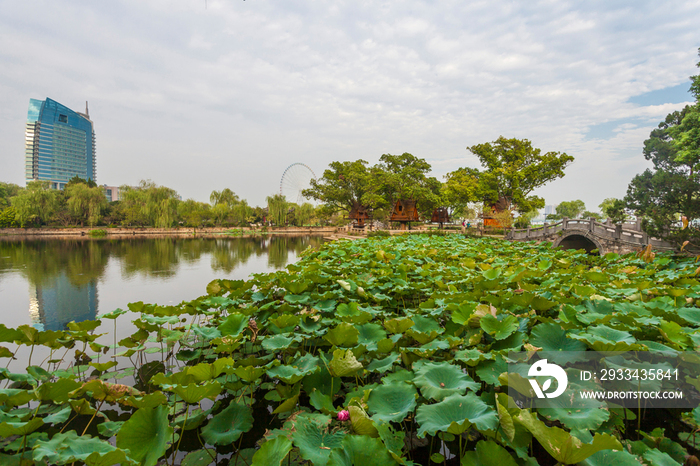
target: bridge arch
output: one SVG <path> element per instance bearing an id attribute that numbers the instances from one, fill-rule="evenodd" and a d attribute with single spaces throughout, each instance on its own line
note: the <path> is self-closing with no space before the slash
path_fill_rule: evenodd
<path id="1" fill-rule="evenodd" d="M 561 237 L 554 241 L 553 247 L 560 247 L 564 249 L 585 249 L 588 253 L 597 248 L 600 254 L 605 254 L 605 250 L 602 244 L 594 237 L 586 235 L 585 232 L 573 230 L 568 232 L 564 232 Z"/>

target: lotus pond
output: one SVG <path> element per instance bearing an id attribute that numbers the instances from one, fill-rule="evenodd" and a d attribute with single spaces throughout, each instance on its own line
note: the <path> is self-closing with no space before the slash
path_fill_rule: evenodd
<path id="1" fill-rule="evenodd" d="M 625 465 L 677 465 L 695 453 L 700 434 L 700 409 L 626 409 L 596 401 L 588 410 L 513 408 L 508 399 L 507 357 L 509 351 L 602 350 L 695 351 L 700 344 L 700 310 L 694 306 L 700 292 L 695 258 L 645 255 L 594 255 L 552 249 L 547 245 L 447 236 L 413 235 L 328 243 L 304 252 L 300 261 L 283 271 L 255 275 L 247 280 L 216 280 L 207 285 L 204 296 L 173 306 L 133 303 L 128 310 L 139 313 L 134 333 L 104 345 L 98 337 L 110 332 L 127 311 L 118 309 L 89 322 L 71 323 L 66 331 L 40 331 L 28 325 L 10 329 L 0 324 L 0 355 L 8 364 L 0 370 L 0 464 L 175 465 L 337 465 L 448 464 L 505 466 L 546 464 Z M 13 367 L 13 357 L 40 349 L 50 355 L 28 367 Z"/>

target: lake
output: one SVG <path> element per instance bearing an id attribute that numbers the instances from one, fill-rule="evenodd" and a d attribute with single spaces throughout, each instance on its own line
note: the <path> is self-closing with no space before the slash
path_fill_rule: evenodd
<path id="1" fill-rule="evenodd" d="M 271 272 L 297 260 L 298 255 L 307 247 L 320 245 L 323 239 L 319 236 L 223 237 L 212 239 L 172 237 L 119 239 L 19 239 L 10 237 L 0 238 L 0 322 L 9 327 L 41 324 L 45 330 L 62 330 L 68 322 L 87 320 L 118 308 L 127 309 L 128 303 L 140 301 L 165 305 L 177 304 L 206 294 L 206 285 L 216 278 L 243 279 L 254 273 Z"/>

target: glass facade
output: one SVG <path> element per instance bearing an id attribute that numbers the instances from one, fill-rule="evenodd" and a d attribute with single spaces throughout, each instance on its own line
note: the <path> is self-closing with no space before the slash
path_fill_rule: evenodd
<path id="1" fill-rule="evenodd" d="M 85 113 L 76 112 L 47 97 L 45 101 L 30 99 L 26 124 L 25 175 L 26 182 L 37 181 L 50 181 L 52 189 L 62 189 L 69 180 L 75 176 L 96 181 L 96 152 L 94 126 L 89 117 L 87 106 Z"/>

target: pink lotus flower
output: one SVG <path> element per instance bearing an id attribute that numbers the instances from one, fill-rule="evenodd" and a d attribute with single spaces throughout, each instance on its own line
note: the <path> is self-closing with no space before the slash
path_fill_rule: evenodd
<path id="1" fill-rule="evenodd" d="M 348 411 L 346 410 L 341 410 L 337 415 L 337 419 L 340 421 L 345 421 L 349 420 L 350 416 Z"/>

